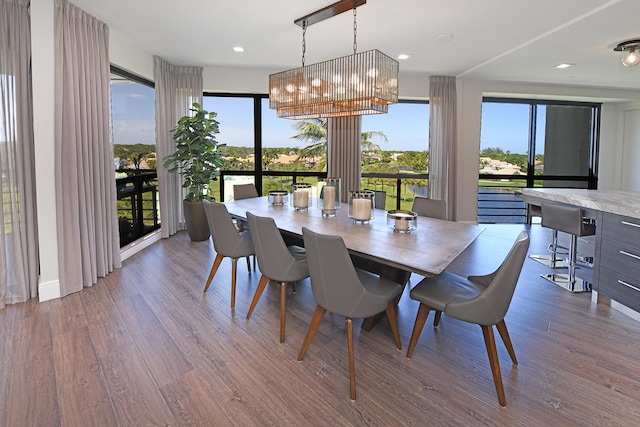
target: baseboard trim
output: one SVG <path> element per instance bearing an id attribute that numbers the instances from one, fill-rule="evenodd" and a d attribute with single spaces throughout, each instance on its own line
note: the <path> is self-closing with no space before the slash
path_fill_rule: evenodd
<path id="1" fill-rule="evenodd" d="M 38 293 L 39 301 L 42 302 L 54 299 L 60 298 L 61 293 L 60 292 L 60 283 L 58 279 L 54 281 L 44 282 L 39 284 Z"/>
<path id="2" fill-rule="evenodd" d="M 121 251 L 121 261 L 123 261 L 161 239 L 161 230 L 156 230 L 156 231 L 143 237 L 143 238 L 137 240 L 122 248 Z"/>

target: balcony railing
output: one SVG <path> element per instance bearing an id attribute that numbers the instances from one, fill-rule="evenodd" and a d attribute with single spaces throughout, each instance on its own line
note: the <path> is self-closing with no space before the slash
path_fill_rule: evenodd
<path id="1" fill-rule="evenodd" d="M 138 171 L 121 170 L 131 175 L 116 179 L 120 240 L 120 246 L 122 247 L 160 228 L 160 221 L 158 213 L 157 180 L 156 170 L 142 171 L 134 173 Z"/>
<path id="2" fill-rule="evenodd" d="M 410 209 L 414 194 L 428 196 L 428 174 L 400 174 L 378 173 L 362 173 L 361 188 L 366 189 L 387 191 L 387 209 Z M 303 181 L 312 184 L 316 184 L 318 180 L 327 177 L 327 172 L 263 171 L 260 177 L 262 185 L 256 182 L 254 173 L 243 171 L 221 171 L 219 182 L 214 191 L 215 200 L 227 200 L 228 194 L 232 191 L 233 177 L 251 177 L 260 191 L 265 194 L 271 190 L 288 189 L 293 184 Z"/>

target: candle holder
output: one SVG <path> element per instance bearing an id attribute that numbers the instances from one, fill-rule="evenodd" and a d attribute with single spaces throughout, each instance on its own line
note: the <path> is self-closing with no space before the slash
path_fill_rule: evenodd
<path id="1" fill-rule="evenodd" d="M 352 189 L 349 196 L 349 209 L 348 216 L 353 219 L 354 222 L 363 224 L 367 223 L 373 219 L 375 192 L 368 190 L 353 191 Z"/>
<path id="2" fill-rule="evenodd" d="M 290 199 L 291 206 L 295 208 L 295 210 L 300 211 L 304 211 L 308 210 L 310 204 L 311 192 L 311 185 L 302 183 L 300 184 L 292 184 L 292 195 Z"/>
<path id="3" fill-rule="evenodd" d="M 417 228 L 417 220 L 418 214 L 412 211 L 406 210 L 391 210 L 387 212 L 387 226 L 395 232 L 400 233 L 409 233 Z"/>
<path id="4" fill-rule="evenodd" d="M 326 178 L 318 182 L 318 195 L 319 195 L 317 203 L 318 208 L 321 209 L 323 217 L 332 217 L 336 215 L 336 210 L 340 208 L 340 178 Z"/>
<path id="5" fill-rule="evenodd" d="M 269 191 L 267 200 L 270 205 L 278 206 L 282 206 L 288 204 L 288 192 L 283 190 L 275 190 L 273 191 Z"/>

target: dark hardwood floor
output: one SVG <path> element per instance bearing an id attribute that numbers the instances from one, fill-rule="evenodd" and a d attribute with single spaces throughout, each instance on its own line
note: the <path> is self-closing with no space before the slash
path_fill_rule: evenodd
<path id="1" fill-rule="evenodd" d="M 570 294 L 538 277 L 549 269 L 528 258 L 506 320 L 520 365 L 514 367 L 499 337 L 498 348 L 508 407 L 499 407 L 480 328 L 444 316 L 438 329 L 432 328 L 432 313 L 410 361 L 405 354 L 418 306 L 405 292 L 397 308 L 403 351 L 397 351 L 386 319 L 368 333 L 355 328 L 357 402 L 350 402 L 345 318 L 327 314 L 302 363 L 295 361 L 315 306 L 308 281 L 299 282 L 296 294 L 288 293 L 286 343 L 279 344 L 279 289 L 269 285 L 250 320 L 244 319 L 259 278 L 259 271 L 248 276 L 244 262 L 239 262 L 236 309 L 230 309 L 230 261 L 225 259 L 207 294 L 201 293 L 215 254 L 210 241 L 191 243 L 185 232 L 156 243 L 124 262 L 124 267 L 81 292 L 43 303 L 33 301 L 0 309 L 0 401 L 0 426 L 32 426 L 253 425 L 340 426 L 356 425 L 395 426 L 408 425 L 585 426 L 640 425 L 640 323 L 604 305 L 591 303 L 589 294 Z M 490 226 L 448 269 L 459 274 L 485 274 L 497 267 L 523 225 Z M 544 253 L 550 232 L 534 224 L 530 253 Z M 413 275 L 409 285 L 415 285 L 421 277 Z"/>

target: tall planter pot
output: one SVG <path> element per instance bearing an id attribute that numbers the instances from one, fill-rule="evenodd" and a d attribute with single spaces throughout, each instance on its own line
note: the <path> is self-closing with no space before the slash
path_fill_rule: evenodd
<path id="1" fill-rule="evenodd" d="M 189 236 L 192 241 L 203 241 L 208 240 L 210 236 L 210 232 L 205 213 L 203 201 L 193 201 L 183 200 L 183 206 L 186 225 Z"/>

